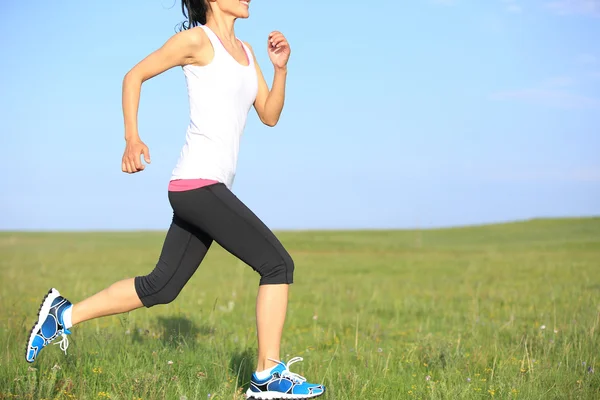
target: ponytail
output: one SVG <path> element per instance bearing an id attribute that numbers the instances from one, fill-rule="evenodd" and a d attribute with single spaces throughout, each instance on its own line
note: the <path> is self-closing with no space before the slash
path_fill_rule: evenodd
<path id="1" fill-rule="evenodd" d="M 187 21 L 184 21 L 181 25 L 181 30 L 186 30 L 194 27 L 200 25 L 205 25 L 207 21 L 208 6 L 205 0 L 182 0 L 182 12 Z"/>

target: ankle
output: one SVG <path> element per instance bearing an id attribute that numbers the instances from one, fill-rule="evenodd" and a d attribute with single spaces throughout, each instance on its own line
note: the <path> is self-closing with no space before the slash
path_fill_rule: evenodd
<path id="1" fill-rule="evenodd" d="M 73 325 L 72 319 L 73 305 L 69 305 L 67 309 L 62 312 L 61 318 L 63 323 L 66 330 L 70 329 Z"/>
<path id="2" fill-rule="evenodd" d="M 73 326 L 76 325 L 81 322 L 81 315 L 78 305 L 74 304 L 71 307 L 71 323 Z"/>
<path id="3" fill-rule="evenodd" d="M 258 379 L 262 381 L 270 378 L 274 369 L 275 369 L 275 365 L 271 366 L 260 367 L 255 371 L 255 375 Z"/>
<path id="4" fill-rule="evenodd" d="M 262 358 L 258 360 L 256 371 L 258 371 L 258 372 L 267 370 L 271 369 L 277 365 L 277 363 L 272 361 L 267 358 Z"/>

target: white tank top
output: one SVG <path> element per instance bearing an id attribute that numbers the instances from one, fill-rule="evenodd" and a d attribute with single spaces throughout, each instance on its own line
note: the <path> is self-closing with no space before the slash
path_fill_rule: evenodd
<path id="1" fill-rule="evenodd" d="M 236 61 L 223 46 L 220 40 L 210 28 L 201 25 L 211 42 L 214 52 L 214 59 L 206 66 L 187 65 L 183 67 L 187 85 L 190 111 L 190 122 L 186 134 L 186 140 L 176 165 L 172 173 L 171 180 L 186 179 L 206 179 L 221 182 L 231 189 L 236 173 L 240 140 L 244 130 L 249 111 L 255 100 L 258 88 L 257 76 L 253 57 L 247 46 L 242 42 L 249 65 L 245 66 Z"/>

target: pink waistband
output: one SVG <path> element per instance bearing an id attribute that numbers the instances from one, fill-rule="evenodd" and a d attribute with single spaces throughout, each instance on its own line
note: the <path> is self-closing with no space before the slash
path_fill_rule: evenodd
<path id="1" fill-rule="evenodd" d="M 206 186 L 219 183 L 218 181 L 207 179 L 180 179 L 178 180 L 172 180 L 169 182 L 168 191 L 172 191 L 177 192 L 197 189 Z"/>

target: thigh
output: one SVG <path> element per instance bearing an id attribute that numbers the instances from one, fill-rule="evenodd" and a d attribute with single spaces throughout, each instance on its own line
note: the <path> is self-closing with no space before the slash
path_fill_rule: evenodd
<path id="1" fill-rule="evenodd" d="M 173 193 L 170 198 L 174 210 L 183 218 L 207 233 L 226 250 L 249 265 L 261 275 L 276 265 L 292 263 L 290 256 L 273 232 L 240 200 L 223 184 L 209 186 L 193 191 L 188 192 L 189 197 L 185 198 L 185 192 Z"/>
<path id="2" fill-rule="evenodd" d="M 174 215 L 172 223 L 166 236 L 160 256 L 159 261 L 168 266 L 169 275 L 173 276 L 177 274 L 182 275 L 180 279 L 184 279 L 187 275 L 191 276 L 201 263 L 208 251 L 213 241 L 209 235 L 188 222 Z"/>
<path id="3" fill-rule="evenodd" d="M 175 297 L 193 275 L 204 258 L 213 241 L 209 235 L 191 224 L 174 215 L 173 220 L 165 238 L 158 262 L 152 272 L 141 279 L 136 279 L 136 289 L 143 303 L 153 303 L 160 299 Z"/>

